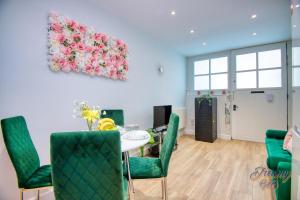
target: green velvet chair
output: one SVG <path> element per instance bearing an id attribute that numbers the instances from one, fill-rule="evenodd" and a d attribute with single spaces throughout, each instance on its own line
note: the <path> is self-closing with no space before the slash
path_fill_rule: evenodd
<path id="1" fill-rule="evenodd" d="M 55 133 L 51 134 L 51 152 L 52 174 L 54 192 L 56 200 L 122 200 L 128 198 L 128 187 L 127 179 L 123 177 L 121 156 L 120 135 L 119 131 L 92 131 L 94 132 L 85 131 L 83 132 Z"/>
<path id="2" fill-rule="evenodd" d="M 163 198 L 167 200 L 167 179 L 169 162 L 175 145 L 178 131 L 179 121 L 179 116 L 173 113 L 172 112 L 169 122 L 167 132 L 165 136 L 159 158 L 136 157 L 132 157 L 128 160 L 130 160 L 130 173 L 132 179 L 153 179 L 160 178 L 162 182 L 162 190 Z"/>
<path id="3" fill-rule="evenodd" d="M 123 127 L 124 125 L 124 115 L 123 110 L 119 109 L 105 109 L 101 110 L 101 116 L 99 117 L 104 118 L 110 118 L 114 120 L 116 125 L 118 125 Z M 103 114 L 106 113 L 105 115 Z"/>
<path id="4" fill-rule="evenodd" d="M 273 175 L 274 174 L 287 174 L 291 175 L 291 168 L 292 156 L 288 151 L 284 150 L 283 149 L 283 144 L 284 138 L 288 131 L 284 130 L 267 130 L 266 133 L 266 137 L 265 141 L 267 153 L 267 165 L 270 170 L 272 170 Z M 280 176 L 281 177 L 273 177 L 273 182 L 277 184 L 277 187 L 275 188 L 276 198 L 278 200 L 290 200 L 291 196 L 291 178 L 289 177 L 286 179 Z"/>
<path id="5" fill-rule="evenodd" d="M 30 136 L 24 117 L 20 116 L 12 117 L 13 118 L 2 119 L 1 122 L 3 137 L 8 153 L 11 159 L 13 165 L 15 169 L 18 180 L 18 186 L 20 190 L 20 199 L 23 199 L 23 192 L 27 190 L 37 190 L 38 198 L 39 200 L 39 189 L 46 188 L 52 186 L 51 173 L 51 166 L 49 165 L 40 166 L 40 162 L 39 157 Z"/>

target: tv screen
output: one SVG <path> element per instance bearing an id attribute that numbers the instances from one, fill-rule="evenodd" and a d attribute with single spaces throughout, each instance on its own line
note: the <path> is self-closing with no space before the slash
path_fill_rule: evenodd
<path id="1" fill-rule="evenodd" d="M 170 105 L 165 105 L 163 106 L 154 106 L 153 109 L 154 114 L 153 112 L 154 119 L 153 128 L 156 128 L 168 125 L 170 116 L 172 111 L 172 106 Z"/>

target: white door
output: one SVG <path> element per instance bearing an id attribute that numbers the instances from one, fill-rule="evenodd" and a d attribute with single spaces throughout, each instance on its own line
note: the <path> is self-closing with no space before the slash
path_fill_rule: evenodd
<path id="1" fill-rule="evenodd" d="M 231 56 L 233 68 L 232 86 L 233 90 L 232 94 L 233 98 L 232 115 L 232 138 L 235 139 L 252 141 L 263 142 L 265 138 L 265 133 L 267 129 L 275 129 L 286 130 L 287 126 L 287 102 L 286 71 L 286 48 L 285 43 L 275 44 L 238 50 L 233 51 Z"/>

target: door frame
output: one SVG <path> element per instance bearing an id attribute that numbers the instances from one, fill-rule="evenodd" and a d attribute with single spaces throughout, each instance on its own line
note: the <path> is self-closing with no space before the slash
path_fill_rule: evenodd
<path id="1" fill-rule="evenodd" d="M 288 86 L 288 77 L 287 48 L 287 42 L 281 42 L 277 43 L 269 44 L 259 46 L 249 47 L 233 50 L 230 53 L 230 62 L 229 62 L 231 66 L 228 68 L 232 71 L 229 72 L 230 76 L 230 88 L 232 96 L 231 107 L 231 135 L 232 139 L 243 139 L 236 136 L 233 125 L 234 121 L 233 112 L 233 108 L 236 91 L 266 91 L 279 90 L 283 90 L 286 97 L 286 107 L 287 105 L 286 112 L 286 127 L 288 127 L 289 121 L 289 115 Z M 236 55 L 251 53 L 256 53 L 256 62 L 258 62 L 258 52 L 272 50 L 281 49 L 281 60 L 282 64 L 281 69 L 282 87 L 276 88 L 260 88 L 258 83 L 259 79 L 259 74 L 258 63 L 256 63 L 256 88 L 246 89 L 236 89 L 236 77 L 237 73 L 236 68 Z M 269 70 L 277 68 L 270 68 L 266 69 L 261 70 Z M 254 71 L 253 69 L 248 71 Z"/>

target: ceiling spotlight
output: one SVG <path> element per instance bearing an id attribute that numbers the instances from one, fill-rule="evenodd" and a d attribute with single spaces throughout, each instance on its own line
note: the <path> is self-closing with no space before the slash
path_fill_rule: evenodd
<path id="1" fill-rule="evenodd" d="M 296 4 L 296 6 L 294 7 L 299 8 L 300 6 L 300 4 Z"/>
<path id="2" fill-rule="evenodd" d="M 257 34 L 258 33 L 254 32 L 253 31 L 252 36 L 256 36 Z"/>
<path id="3" fill-rule="evenodd" d="M 258 15 L 255 14 L 251 15 L 252 20 L 253 19 L 256 19 L 258 17 L 256 16 Z"/>
<path id="4" fill-rule="evenodd" d="M 190 30 L 190 34 L 194 34 L 195 31 L 194 30 Z"/>
<path id="5" fill-rule="evenodd" d="M 296 28 L 298 26 L 294 25 L 293 24 L 293 28 Z"/>
<path id="6" fill-rule="evenodd" d="M 176 12 L 175 11 L 171 11 L 171 15 L 174 16 L 176 15 Z"/>
<path id="7" fill-rule="evenodd" d="M 206 46 L 206 42 L 203 42 L 202 45 L 205 46 Z"/>

